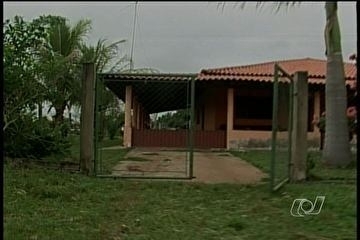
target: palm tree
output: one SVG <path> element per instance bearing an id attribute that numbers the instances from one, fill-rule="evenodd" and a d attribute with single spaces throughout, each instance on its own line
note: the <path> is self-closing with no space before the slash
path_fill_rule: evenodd
<path id="1" fill-rule="evenodd" d="M 63 123 L 63 115 L 66 108 L 72 102 L 76 100 L 80 87 L 80 69 L 77 63 L 79 59 L 79 48 L 84 38 L 91 28 L 91 20 L 80 20 L 72 27 L 68 25 L 65 18 L 50 16 L 48 18 L 50 24 L 49 37 L 49 42 L 53 51 L 45 53 L 43 58 L 47 61 L 45 73 L 46 78 L 45 80 L 48 92 L 48 98 L 47 100 L 51 102 L 51 108 L 55 108 L 55 123 Z"/>
<path id="2" fill-rule="evenodd" d="M 118 61 L 114 63 L 112 67 L 109 66 L 114 59 L 118 57 L 119 53 L 119 48 L 120 44 L 125 42 L 125 40 L 122 40 L 107 44 L 106 39 L 99 39 L 96 46 L 89 46 L 83 43 L 80 47 L 81 53 L 81 62 L 95 62 L 95 67 L 96 73 L 101 73 L 108 69 L 121 69 L 125 67 L 127 61 L 126 57 L 120 57 Z M 101 139 L 104 137 L 105 125 L 105 114 L 106 110 L 113 104 L 117 103 L 117 99 L 103 84 L 99 90 L 103 93 L 101 99 L 100 126 L 99 138 Z M 80 96 L 80 93 L 77 95 Z"/>
<path id="3" fill-rule="evenodd" d="M 346 115 L 346 96 L 345 77 L 343 60 L 341 46 L 341 37 L 337 11 L 338 6 L 336 2 L 326 2 L 325 5 L 326 16 L 325 37 L 327 64 L 325 91 L 326 122 L 325 137 L 325 142 L 323 152 L 323 161 L 329 166 L 346 166 L 351 160 L 351 156 L 349 140 L 348 121 Z M 276 12 L 283 7 L 288 7 L 300 3 L 298 2 L 276 2 L 275 6 Z M 257 2 L 256 7 L 258 8 L 263 6 L 264 2 Z M 244 8 L 245 4 L 244 2 L 239 7 Z M 224 7 L 225 3 L 217 5 Z"/>
<path id="4" fill-rule="evenodd" d="M 84 62 L 94 62 L 95 64 L 96 72 L 102 72 L 108 67 L 109 67 L 110 62 L 117 57 L 118 57 L 119 51 L 119 46 L 120 44 L 125 42 L 125 40 L 122 40 L 118 41 L 108 44 L 106 43 L 106 39 L 99 39 L 96 45 L 97 46 L 89 46 L 85 44 L 81 44 L 80 46 L 80 50 L 82 55 L 81 61 Z M 123 57 L 119 59 L 121 60 L 116 63 L 117 65 L 121 64 L 125 61 Z M 113 68 L 115 67 L 114 65 Z"/>
<path id="5" fill-rule="evenodd" d="M 109 72 L 120 73 L 158 73 L 159 71 L 155 69 L 149 68 L 141 68 L 128 70 L 130 63 L 130 59 L 126 55 L 120 56 L 119 48 L 120 44 L 125 42 L 125 40 L 121 40 L 108 44 L 107 43 L 106 39 L 99 39 L 96 46 L 89 46 L 85 44 L 81 44 L 80 49 L 82 55 L 81 58 L 81 62 L 95 62 L 95 68 L 97 73 L 101 73 L 105 71 Z M 119 104 L 117 97 L 109 90 L 103 86 L 99 91 L 103 92 L 101 101 L 102 105 L 101 110 L 102 108 L 100 119 L 101 119 L 100 134 L 99 133 L 100 138 L 104 136 L 105 122 L 105 112 L 110 109 L 112 112 L 112 114 L 115 114 L 114 109 L 116 109 Z M 112 61 L 116 59 L 116 63 Z M 80 97 L 80 93 L 76 95 Z"/>
<path id="6" fill-rule="evenodd" d="M 331 166 L 343 166 L 348 164 L 351 160 L 351 156 L 349 140 L 348 120 L 346 114 L 346 107 L 347 99 L 346 95 L 345 78 L 343 59 L 341 47 L 341 36 L 337 13 L 337 2 L 325 2 L 326 17 L 325 37 L 327 64 L 326 82 L 325 93 L 325 100 L 326 112 L 325 119 L 326 123 L 325 128 L 325 140 L 323 154 L 323 159 L 325 163 Z"/>

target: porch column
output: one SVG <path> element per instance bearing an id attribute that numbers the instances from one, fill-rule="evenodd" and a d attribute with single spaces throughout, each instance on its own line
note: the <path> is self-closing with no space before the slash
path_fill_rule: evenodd
<path id="1" fill-rule="evenodd" d="M 233 130 L 233 121 L 234 115 L 233 117 L 234 107 L 234 89 L 232 88 L 228 88 L 227 95 L 227 131 L 226 135 L 227 141 L 227 149 L 230 149 L 230 137 L 231 133 Z"/>
<path id="2" fill-rule="evenodd" d="M 132 86 L 126 86 L 125 101 L 125 115 L 124 134 L 124 138 L 123 143 L 125 147 L 131 147 L 132 145 L 132 120 L 131 116 L 132 98 Z"/>

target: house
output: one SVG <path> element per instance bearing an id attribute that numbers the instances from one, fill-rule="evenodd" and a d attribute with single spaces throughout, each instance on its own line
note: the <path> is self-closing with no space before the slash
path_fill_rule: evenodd
<path id="1" fill-rule="evenodd" d="M 275 62 L 284 70 L 291 75 L 298 71 L 307 71 L 309 88 L 308 127 L 308 139 L 319 140 L 320 134 L 316 126 L 312 124 L 313 119 L 319 118 L 321 113 L 325 110 L 325 98 L 326 60 L 305 58 L 240 66 L 208 69 L 204 69 L 198 74 L 104 74 L 100 75 L 107 87 L 125 102 L 125 114 L 124 145 L 128 147 L 134 146 L 161 147 L 186 147 L 188 142 L 188 130 L 180 130 L 150 129 L 150 114 L 187 108 L 191 100 L 191 80 L 194 79 L 195 90 L 194 94 L 195 102 L 194 110 L 195 114 L 194 118 L 195 130 L 194 146 L 198 148 L 233 148 L 240 141 L 245 141 L 250 139 L 267 140 L 271 139 L 272 119 L 272 107 L 274 72 Z M 286 131 L 288 101 L 288 83 L 285 78 L 280 78 L 280 82 L 279 101 L 279 129 Z M 356 78 L 356 67 L 351 63 L 344 63 L 346 85 L 349 92 Z"/>

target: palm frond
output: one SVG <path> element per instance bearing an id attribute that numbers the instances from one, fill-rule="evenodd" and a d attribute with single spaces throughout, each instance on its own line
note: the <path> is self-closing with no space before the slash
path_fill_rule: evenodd
<path id="1" fill-rule="evenodd" d="M 301 3 L 299 2 L 275 2 L 274 5 L 275 3 L 274 10 L 275 8 L 275 13 L 279 12 L 280 9 L 285 8 L 287 10 L 291 7 L 295 7 L 293 6 L 298 5 Z"/>
<path id="2" fill-rule="evenodd" d="M 296 1 L 288 2 L 279 2 L 281 1 L 275 2 L 271 2 L 257 1 L 255 5 L 255 8 L 261 10 L 262 10 L 264 6 L 268 3 L 269 4 L 271 4 L 272 9 L 275 13 L 279 12 L 280 9 L 284 9 L 288 10 L 291 7 L 293 7 L 300 4 L 302 2 L 294 2 Z M 246 5 L 249 2 L 236 2 L 235 5 L 235 7 L 240 7 L 240 9 L 244 9 Z M 219 2 L 217 8 L 220 8 L 220 6 L 223 12 L 225 7 L 226 2 Z"/>
<path id="3" fill-rule="evenodd" d="M 80 47 L 83 55 L 82 58 L 82 62 L 94 62 L 96 65 L 96 71 L 98 72 L 102 72 L 109 63 L 119 55 L 119 46 L 120 44 L 125 42 L 125 40 L 121 40 L 108 44 L 106 39 L 99 39 L 96 44 L 95 46 L 87 46 L 83 43 Z"/>
<path id="4" fill-rule="evenodd" d="M 79 21 L 78 21 L 73 28 L 72 27 L 70 31 L 69 42 L 74 45 L 72 47 L 74 48 L 80 44 L 82 40 L 88 33 L 91 29 L 91 20 L 85 19 L 87 20 L 83 19 Z"/>

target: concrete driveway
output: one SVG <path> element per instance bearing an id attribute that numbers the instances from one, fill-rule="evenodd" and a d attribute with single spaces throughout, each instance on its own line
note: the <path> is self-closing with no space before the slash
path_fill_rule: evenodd
<path id="1" fill-rule="evenodd" d="M 250 164 L 226 152 L 196 151 L 194 154 L 194 174 L 195 178 L 191 182 L 216 183 L 226 183 L 249 184 L 254 184 L 260 182 L 262 178 L 267 177 L 267 175 L 257 168 Z M 125 158 L 127 160 L 119 162 L 119 164 L 114 167 L 113 175 L 132 176 L 165 177 L 186 177 L 187 167 L 188 166 L 186 158 L 187 153 L 183 151 L 168 150 L 151 148 L 135 148 L 128 152 Z"/>

